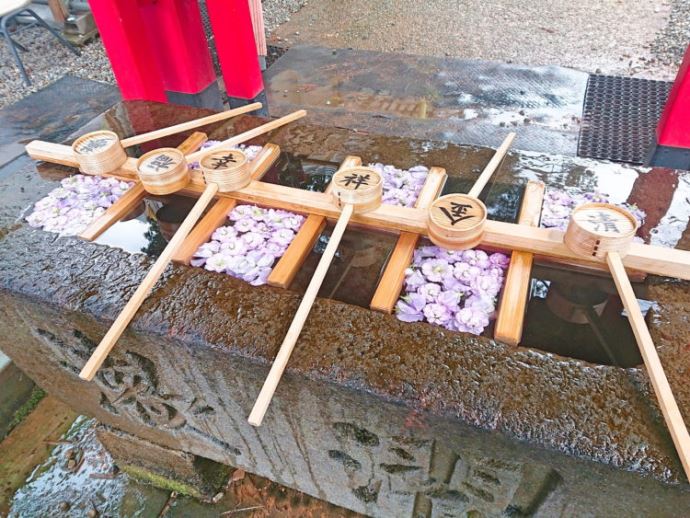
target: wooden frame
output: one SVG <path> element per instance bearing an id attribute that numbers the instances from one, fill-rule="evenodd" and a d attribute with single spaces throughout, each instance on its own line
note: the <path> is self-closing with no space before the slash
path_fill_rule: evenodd
<path id="1" fill-rule="evenodd" d="M 407 232 L 401 232 L 395 247 L 392 252 L 370 303 L 370 309 L 387 313 L 391 313 L 397 301 L 403 286 L 405 271 L 412 261 L 414 251 L 420 238 L 419 234 Z M 437 167 L 432 167 L 429 171 L 428 175 L 416 201 L 415 207 L 422 209 L 427 208 L 441 192 L 447 178 L 445 170 Z"/>
<path id="2" fill-rule="evenodd" d="M 513 251 L 506 276 L 498 309 L 494 332 L 494 338 L 510 345 L 517 346 L 522 337 L 525 314 L 528 299 L 534 256 L 530 252 Z M 538 227 L 540 222 L 545 189 L 545 185 L 541 182 L 529 181 L 526 187 L 517 224 Z"/>
<path id="3" fill-rule="evenodd" d="M 563 232 L 556 229 L 534 228 L 516 224 L 488 220 L 486 224 L 481 246 L 504 251 L 518 250 L 534 254 L 537 261 L 543 258 L 548 262 L 562 262 L 590 268 L 608 273 L 606 261 L 584 258 L 571 251 L 563 242 Z M 226 198 L 308 214 L 314 214 L 335 220 L 340 216 L 340 209 L 328 193 L 322 193 L 253 181 L 249 186 L 232 193 L 218 193 L 217 197 Z M 690 281 L 690 252 L 648 245 L 633 243 L 623 261 L 626 268 Z M 352 215 L 352 223 L 398 233 L 404 231 L 427 236 L 427 214 L 425 209 L 383 205 L 372 212 Z M 26 146 L 30 157 L 77 168 L 70 146 L 38 141 L 33 141 Z M 135 159 L 129 158 L 119 171 L 104 175 L 129 180 L 135 179 Z M 179 193 L 196 197 L 204 191 L 203 178 L 193 177 L 189 185 Z"/>
<path id="4" fill-rule="evenodd" d="M 201 245 L 209 240 L 214 231 L 226 222 L 228 214 L 237 204 L 236 200 L 229 198 L 219 198 L 202 219 L 196 225 L 183 244 L 173 256 L 173 261 L 182 264 L 188 264 L 195 253 Z M 252 179 L 259 180 L 263 177 L 273 164 L 280 154 L 280 150 L 278 146 L 270 143 L 265 145 L 259 155 L 250 162 L 251 174 Z"/>
<path id="5" fill-rule="evenodd" d="M 147 193 L 142 185 L 141 181 L 137 180 L 134 185 L 119 199 L 112 205 L 98 218 L 79 234 L 79 238 L 89 241 L 95 240 L 109 228 L 128 214 L 143 201 Z M 176 148 L 185 155 L 190 154 L 198 149 L 206 142 L 208 138 L 206 134 L 202 132 L 194 132 Z"/>

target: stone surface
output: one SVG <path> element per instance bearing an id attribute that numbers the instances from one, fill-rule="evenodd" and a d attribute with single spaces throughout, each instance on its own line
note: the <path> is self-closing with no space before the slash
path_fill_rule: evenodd
<path id="1" fill-rule="evenodd" d="M 8 427 L 16 411 L 27 401 L 31 394 L 34 384 L 31 379 L 13 364 L 5 354 L 0 351 L 0 440 L 4 437 L 8 429 Z"/>
<path id="2" fill-rule="evenodd" d="M 231 471 L 230 467 L 181 451 L 157 445 L 111 427 L 100 425 L 96 431 L 96 436 L 120 469 L 135 477 L 159 486 L 158 480 L 170 480 L 170 484 L 166 489 L 177 490 L 180 494 L 185 494 L 209 501 L 224 488 Z"/>
<path id="3" fill-rule="evenodd" d="M 31 140 L 39 138 L 54 141 L 60 141 L 120 100 L 120 95 L 116 86 L 67 75 L 32 95 L 31 98 L 19 101 L 11 106 L 0 109 L 0 166 L 14 159 L 24 153 L 24 145 Z"/>
<path id="4" fill-rule="evenodd" d="M 576 156 L 579 125 L 588 74 L 557 66 L 529 67 L 488 61 L 395 54 L 358 50 L 303 46 L 290 48 L 266 73 L 266 87 L 271 115 L 279 116 L 303 107 L 308 109 L 307 121 L 360 131 L 465 144 L 498 147 L 510 129 L 518 132 L 518 136 L 512 148 Z M 395 77 L 404 77 L 405 81 L 391 81 Z"/>
<path id="5" fill-rule="evenodd" d="M 321 0 L 310 2 L 270 36 L 269 41 L 288 45 L 307 44 L 333 47 L 476 59 L 488 59 L 535 65 L 555 64 L 593 72 L 598 69 L 617 75 L 643 75 L 649 77 L 673 78 L 688 42 L 687 0 L 638 2 L 626 0 L 605 4 L 596 0 L 583 0 L 575 3 L 564 0 L 528 3 L 511 0 L 494 0 L 490 2 L 479 0 L 430 0 L 426 2 L 411 0 L 384 1 L 362 0 Z"/>
<path id="6" fill-rule="evenodd" d="M 437 516 L 446 513 L 566 515 L 638 515 L 672 516 L 690 504 L 690 492 L 643 369 L 596 365 L 526 347 L 514 349 L 489 339 L 450 332 L 425 324 L 410 324 L 336 300 L 318 299 L 262 428 L 254 429 L 245 420 L 299 300 L 298 293 L 266 287 L 255 288 L 227 276 L 180 266 L 170 267 L 92 384 L 81 381 L 76 374 L 151 263 L 151 259 L 30 229 L 16 218 L 23 208 L 53 186 L 65 169 L 39 165 L 40 175 L 32 166 L 0 182 L 0 287 L 5 303 L 0 309 L 0 345 L 38 384 L 99 421 L 156 444 L 232 465 L 364 514 L 379 516 Z M 305 159 L 334 163 L 349 153 L 405 168 L 419 163 L 448 167 L 451 185 L 473 176 L 490 155 L 488 150 L 295 124 L 271 136 L 271 141 Z M 626 198 L 647 175 L 661 185 L 669 178 L 658 172 L 558 157 L 515 153 L 509 157 L 497 179 L 506 184 L 539 177 L 552 184 L 594 186 L 615 183 L 617 196 Z M 687 385 L 688 358 L 678 353 L 687 341 L 687 313 L 680 309 L 689 284 L 656 280 L 647 288 L 661 301 L 651 314 L 652 333 L 668 333 L 667 346 L 659 348 L 671 384 L 684 414 L 690 409 L 690 390 Z M 121 105 L 89 128 L 114 120 L 116 129 L 127 128 L 131 117 L 145 113 L 162 126 L 192 115 L 192 111 L 139 103 Z M 211 137 L 223 136 L 261 121 L 247 117 L 211 130 Z M 662 195 L 655 203 L 667 203 L 665 214 L 650 223 L 654 229 L 674 208 Z M 685 182 L 685 174 L 676 173 L 671 180 Z"/>

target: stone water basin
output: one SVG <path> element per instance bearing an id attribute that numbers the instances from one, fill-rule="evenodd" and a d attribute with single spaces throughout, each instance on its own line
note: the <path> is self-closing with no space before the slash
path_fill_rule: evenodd
<path id="1" fill-rule="evenodd" d="M 0 273 L 3 350 L 42 387 L 104 423 L 154 443 L 240 467 L 356 511 L 375 516 L 478 513 L 490 516 L 505 513 L 578 514 L 595 510 L 614 515 L 634 512 L 671 516 L 690 505 L 690 494 L 676 455 L 608 279 L 574 273 L 552 266 L 534 268 L 534 285 L 522 347 L 513 348 L 492 340 L 490 329 L 479 337 L 422 323 L 407 323 L 367 310 L 369 290 L 396 238 L 355 228 L 341 248 L 343 259 L 376 245 L 376 261 L 336 286 L 348 261 L 335 268 L 314 307 L 263 427 L 256 430 L 245 420 L 320 252 L 318 245 L 290 290 L 251 286 L 232 277 L 183 266 L 170 268 L 121 340 L 94 384 L 79 381 L 77 372 L 152 261 L 146 256 L 31 229 L 17 218 L 70 170 L 55 165 L 31 165 L 2 182 Z M 607 192 L 614 202 L 633 201 L 647 214 L 641 236 L 657 244 L 688 248 L 687 172 L 645 169 L 546 155 L 511 153 L 484 196 L 493 213 L 514 219 L 524 181 L 538 178 L 551 187 Z M 418 164 L 445 166 L 452 180 L 446 188 L 470 183 L 491 156 L 491 150 L 386 137 L 295 123 L 266 138 L 302 163 L 321 165 L 324 177 L 348 154 L 406 169 Z M 686 388 L 689 290 L 686 283 L 651 276 L 635 287 L 649 309 L 648 321 L 681 411 L 690 410 L 690 390 Z M 149 117 L 153 125 L 164 126 L 199 115 L 194 110 L 143 103 L 123 103 L 90 124 L 88 130 L 108 125 L 126 135 L 131 124 Z M 559 322 L 546 300 L 559 284 L 572 296 L 570 286 L 585 287 L 584 300 L 608 300 L 600 317 L 605 337 L 592 325 Z M 245 116 L 208 132 L 216 139 L 262 121 Z M 164 142 L 175 146 L 183 137 Z"/>

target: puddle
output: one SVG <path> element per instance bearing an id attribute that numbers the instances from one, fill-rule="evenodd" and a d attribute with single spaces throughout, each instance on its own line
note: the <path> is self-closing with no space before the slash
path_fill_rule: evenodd
<path id="1" fill-rule="evenodd" d="M 34 470 L 23 487 L 16 492 L 13 499 L 9 517 L 14 518 L 45 516 L 83 517 L 94 508 L 101 516 L 117 516 L 119 506 L 125 492 L 127 476 L 114 473 L 112 459 L 95 437 L 95 420 L 80 416 L 51 453 L 48 459 Z"/>

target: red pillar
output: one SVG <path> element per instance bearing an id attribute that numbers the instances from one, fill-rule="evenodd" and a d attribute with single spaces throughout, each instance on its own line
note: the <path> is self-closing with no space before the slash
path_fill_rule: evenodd
<path id="1" fill-rule="evenodd" d="M 138 99 L 177 103 L 221 109 L 222 105 L 197 0 L 90 0 L 91 7 L 124 99 Z"/>
<path id="2" fill-rule="evenodd" d="M 155 56 L 149 33 L 140 12 L 138 0 L 89 0 L 92 12 L 124 100 L 136 100 L 136 99 L 167 102 L 163 81 Z"/>
<path id="3" fill-rule="evenodd" d="M 684 58 L 676 77 L 657 128 L 657 142 L 648 162 L 652 165 L 675 168 L 690 169 L 690 45 L 686 50 Z"/>
<path id="4" fill-rule="evenodd" d="M 248 0 L 207 0 L 207 9 L 213 32 L 226 90 L 232 104 L 233 97 L 236 101 L 247 101 L 257 98 L 264 90 L 263 81 L 260 70 L 253 30 Z"/>

